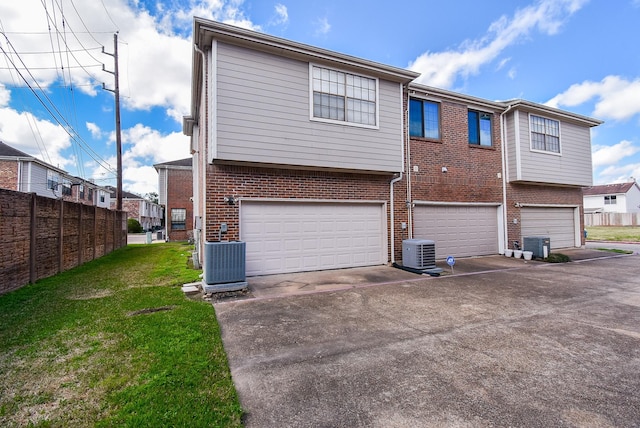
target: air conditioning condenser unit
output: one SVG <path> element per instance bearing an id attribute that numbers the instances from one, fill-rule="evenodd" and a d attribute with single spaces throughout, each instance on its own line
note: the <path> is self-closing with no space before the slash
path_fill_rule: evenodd
<path id="1" fill-rule="evenodd" d="M 403 266 L 414 269 L 422 270 L 435 268 L 435 241 L 424 239 L 408 239 L 403 241 L 403 249 L 402 254 L 403 262 Z"/>
<path id="2" fill-rule="evenodd" d="M 243 289 L 247 287 L 246 276 L 246 242 L 234 241 L 210 242 L 206 241 L 204 247 L 204 259 L 203 268 L 204 272 L 202 285 L 205 292 L 216 292 L 235 291 Z"/>

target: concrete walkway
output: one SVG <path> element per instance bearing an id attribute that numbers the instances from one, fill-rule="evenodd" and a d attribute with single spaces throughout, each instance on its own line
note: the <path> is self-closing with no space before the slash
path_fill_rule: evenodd
<path id="1" fill-rule="evenodd" d="M 605 258 L 552 265 L 496 257 L 489 262 L 503 267 L 489 270 L 484 262 L 473 271 L 438 278 L 405 276 L 406 272 L 394 270 L 396 281 L 385 280 L 376 287 L 356 282 L 347 288 L 304 294 L 216 302 L 215 307 L 234 380 L 245 412 L 247 427 L 388 427 L 443 426 L 475 427 L 492 426 L 640 426 L 640 256 L 609 256 Z M 462 259 L 455 268 L 463 269 Z"/>

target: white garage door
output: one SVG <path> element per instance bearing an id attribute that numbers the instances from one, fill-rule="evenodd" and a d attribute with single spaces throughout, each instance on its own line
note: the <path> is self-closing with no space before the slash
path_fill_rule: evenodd
<path id="1" fill-rule="evenodd" d="M 246 201 L 241 204 L 240 234 L 241 240 L 246 242 L 246 262 L 247 276 L 320 270 L 384 264 L 387 260 L 386 225 L 386 213 L 384 203 L 317 203 L 295 202 L 264 202 Z"/>
<path id="2" fill-rule="evenodd" d="M 450 205 L 441 206 L 417 205 L 414 212 L 414 238 L 420 238 L 434 240 L 436 248 L 436 258 L 441 259 L 450 256 L 463 257 L 480 255 L 497 254 L 499 250 L 498 217 L 498 206 L 462 206 Z"/>
<path id="3" fill-rule="evenodd" d="M 530 236 L 542 236 L 549 237 L 551 248 L 566 248 L 575 246 L 575 229 L 574 208 L 556 207 L 523 207 L 521 213 L 521 232 L 523 237 Z"/>

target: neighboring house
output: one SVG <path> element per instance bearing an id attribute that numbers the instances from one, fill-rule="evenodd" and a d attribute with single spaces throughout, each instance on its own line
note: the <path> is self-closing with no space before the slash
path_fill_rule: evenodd
<path id="1" fill-rule="evenodd" d="M 594 186 L 583 189 L 584 207 L 585 212 L 591 213 L 604 212 L 627 213 L 636 213 L 640 212 L 640 187 L 635 179 L 630 182 Z"/>
<path id="2" fill-rule="evenodd" d="M 402 239 L 414 237 L 436 240 L 437 257 L 497 254 L 529 234 L 550 236 L 552 248 L 580 246 L 582 242 L 581 187 L 591 185 L 590 128 L 602 122 L 522 100 L 494 102 L 412 83 L 417 73 L 207 20 L 195 18 L 191 116 L 184 118 L 183 130 L 191 139 L 194 173 L 194 216 L 201 219 L 203 241 L 240 240 L 247 242 L 247 275 L 255 275 L 383 264 L 402 259 Z"/>
<path id="3" fill-rule="evenodd" d="M 162 228 L 163 210 L 160 204 L 150 201 L 134 193 L 122 191 L 122 210 L 127 212 L 127 219 L 136 219 L 141 225 L 144 231 L 154 231 Z M 116 195 L 117 189 L 112 186 L 106 186 L 111 194 L 111 209 L 115 209 L 116 203 Z"/>
<path id="4" fill-rule="evenodd" d="M 109 194 L 106 188 L 97 185 L 92 182 L 72 175 L 61 169 L 48 164 L 34 157 L 16 149 L 0 141 L 0 187 L 7 189 L 28 193 L 35 193 L 42 196 L 106 208 L 110 207 Z"/>
<path id="5" fill-rule="evenodd" d="M 192 158 L 178 160 L 153 165 L 159 175 L 159 202 L 165 209 L 165 214 L 166 222 L 165 226 L 166 234 L 166 239 L 174 241 L 183 241 L 193 237 L 193 224 L 194 220 L 193 209 L 193 175 Z"/>

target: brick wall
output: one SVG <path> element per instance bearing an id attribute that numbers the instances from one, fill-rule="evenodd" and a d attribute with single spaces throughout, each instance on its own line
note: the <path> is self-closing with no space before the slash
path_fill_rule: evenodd
<path id="1" fill-rule="evenodd" d="M 514 240 L 522 242 L 521 229 L 521 208 L 514 207 L 516 203 L 521 204 L 536 204 L 557 205 L 580 206 L 580 230 L 584 230 L 584 219 L 582 188 L 556 187 L 509 183 L 507 185 L 507 216 L 506 220 L 507 224 L 509 246 L 511 246 Z M 584 245 L 584 236 L 581 234 L 581 244 Z M 514 223 L 513 219 L 517 219 L 517 223 Z"/>
<path id="2" fill-rule="evenodd" d="M 100 208 L 24 193 L 0 189 L 0 232 L 3 238 L 0 242 L 0 294 L 16 289 L 36 280 L 51 276 L 99 257 L 126 245 L 126 228 L 123 229 L 126 214 Z"/>
<path id="3" fill-rule="evenodd" d="M 166 217 L 165 221 L 167 233 L 170 240 L 176 240 L 181 241 L 186 240 L 191 237 L 193 229 L 193 201 L 190 199 L 193 195 L 193 178 L 191 169 L 174 169 L 170 168 L 166 170 L 168 175 L 167 182 L 167 198 Z M 186 209 L 186 230 L 171 230 L 171 211 L 173 208 Z"/>
<path id="4" fill-rule="evenodd" d="M 14 161 L 0 160 L 0 188 L 11 190 L 17 190 L 18 178 L 18 162 Z"/>
<path id="5" fill-rule="evenodd" d="M 233 196 L 237 198 L 265 198 L 347 200 L 375 200 L 388 201 L 390 176 L 382 175 L 347 173 L 320 171 L 308 171 L 266 168 L 214 164 L 207 166 L 207 208 L 206 241 L 217 241 L 220 222 L 226 222 L 229 230 L 224 239 L 239 240 L 239 204 L 229 205 L 224 202 L 225 196 Z"/>
<path id="6" fill-rule="evenodd" d="M 501 172 L 501 148 L 499 114 L 494 114 L 492 120 L 493 130 L 493 147 L 482 147 L 468 144 L 467 116 L 468 106 L 446 101 L 441 103 L 442 137 L 441 141 L 411 138 L 410 147 L 411 164 L 408 171 L 411 179 L 412 196 L 414 200 L 463 202 L 502 202 L 502 181 L 498 174 Z M 442 173 L 442 167 L 446 167 L 448 172 Z M 414 166 L 418 166 L 418 173 L 413 170 Z"/>

